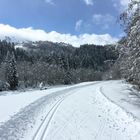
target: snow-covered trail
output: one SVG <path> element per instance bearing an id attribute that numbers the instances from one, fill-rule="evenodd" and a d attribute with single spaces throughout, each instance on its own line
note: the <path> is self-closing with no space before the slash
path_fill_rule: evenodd
<path id="1" fill-rule="evenodd" d="M 28 91 L 27 93 L 23 93 L 26 95 L 21 94 L 12 94 L 14 95 L 9 94 L 9 96 L 0 97 L 7 103 L 9 102 L 12 107 L 9 106 L 2 102 L 1 104 L 1 108 L 4 107 L 8 108 L 8 107 L 12 109 L 10 110 L 9 108 L 7 112 L 4 109 L 0 111 L 2 115 L 0 115 L 1 116 L 0 119 L 1 120 L 0 125 L 0 140 L 6 140 L 25 139 L 29 140 L 30 139 L 35 139 L 38 135 L 39 128 L 40 128 L 42 123 L 49 114 L 51 114 L 51 112 L 58 102 L 61 102 L 64 98 L 70 94 L 73 94 L 75 89 L 81 88 L 87 85 L 89 85 L 92 83 L 83 83 L 72 86 L 59 88 L 43 91 L 35 91 L 32 92 L 28 95 Z M 16 111 L 17 109 L 17 113 L 14 114 L 13 111 L 14 107 Z M 10 98 L 15 102 L 11 103 L 10 103 L 10 99 L 8 98 Z M 7 121 L 2 117 L 7 116 L 5 117 L 9 119 Z M 15 96 L 13 100 L 11 97 L 11 96 Z M 17 101 L 17 105 L 16 103 L 15 105 L 16 99 L 20 101 Z M 35 95 L 33 96 L 33 93 L 34 92 L 35 92 Z M 30 95 L 31 96 L 32 96 L 34 97 L 31 99 Z M 26 102 L 26 98 L 28 99 Z M 4 122 L 1 122 L 3 121 L 4 119 Z M 5 100 L 4 97 L 6 98 Z M 46 91 L 46 95 L 45 93 Z M 21 95 L 21 99 L 20 97 Z M 29 96 L 29 98 L 26 97 L 28 97 Z M 24 103 L 25 101 L 25 105 Z M 27 134 L 28 132 L 28 136 Z"/>
<path id="2" fill-rule="evenodd" d="M 118 97 L 116 101 L 112 100 L 106 96 L 110 96 L 111 95 L 103 92 L 108 91 L 112 91 L 112 94 L 114 94 L 113 87 L 117 92 L 121 92 L 125 86 L 119 81 L 109 81 L 107 82 L 99 82 L 87 83 L 76 86 L 74 86 L 57 91 L 53 92 L 42 97 L 27 106 L 14 116 L 6 122 L 0 125 L 0 140 L 14 140 L 18 139 L 29 140 L 140 140 L 140 121 L 133 116 L 132 111 L 131 113 L 124 107 L 118 105 Z M 120 90 L 116 90 L 116 85 L 117 85 Z M 120 85 L 123 88 L 119 88 Z M 108 85 L 107 87 L 104 85 Z"/>
<path id="3" fill-rule="evenodd" d="M 70 96 L 64 100 L 57 110 L 57 111 L 51 120 L 51 121 L 45 134 L 42 140 L 70 140 L 68 139 L 75 140 L 140 140 L 140 121 L 135 118 L 130 114 L 123 109 L 118 106 L 104 96 L 102 92 L 102 87 L 103 83 L 98 84 L 90 86 L 77 90 L 76 93 L 71 96 Z"/>

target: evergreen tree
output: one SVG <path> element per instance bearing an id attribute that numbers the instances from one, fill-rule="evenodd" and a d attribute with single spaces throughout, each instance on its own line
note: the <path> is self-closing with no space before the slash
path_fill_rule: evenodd
<path id="1" fill-rule="evenodd" d="M 126 34 L 125 38 L 119 42 L 121 47 L 121 50 L 123 50 L 117 62 L 118 66 L 120 69 L 120 73 L 122 78 L 124 78 L 129 82 L 136 84 L 140 87 L 140 50 L 140 1 L 138 0 L 131 0 L 131 1 L 127 10 L 123 13 L 122 14 L 120 18 L 121 20 L 121 22 L 124 27 Z"/>
<path id="2" fill-rule="evenodd" d="M 17 66 L 14 53 L 13 54 L 13 51 L 11 55 L 8 51 L 5 64 L 5 78 L 7 82 L 10 86 L 10 90 L 15 90 L 17 88 L 18 84 L 18 77 L 17 70 Z"/>

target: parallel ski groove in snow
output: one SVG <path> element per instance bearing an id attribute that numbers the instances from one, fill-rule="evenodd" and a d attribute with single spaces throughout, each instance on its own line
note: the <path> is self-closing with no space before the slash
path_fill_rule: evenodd
<path id="1" fill-rule="evenodd" d="M 38 114 L 42 112 L 41 110 L 47 111 L 47 113 L 55 102 L 56 103 L 59 99 L 59 101 L 68 95 L 73 92 L 74 94 L 74 90 L 88 86 L 89 86 L 95 83 L 89 83 L 85 85 L 80 85 L 69 87 L 65 89 L 60 90 L 50 93 L 52 94 L 47 94 L 46 92 L 46 95 L 40 98 L 28 105 L 24 108 L 19 111 L 18 113 L 11 117 L 11 119 L 4 123 L 0 124 L 0 140 L 9 140 L 14 139 L 12 140 L 20 139 L 24 139 L 24 138 L 29 131 L 32 133 L 30 139 L 32 139 L 34 135 L 31 131 L 37 121 L 36 118 L 40 116 L 42 114 Z M 49 110 L 45 110 L 48 109 L 45 107 L 50 106 Z M 51 104 L 52 102 L 53 104 Z M 28 140 L 28 138 L 26 139 Z"/>
<path id="2" fill-rule="evenodd" d="M 47 130 L 52 118 L 53 118 L 54 115 L 56 111 L 62 102 L 69 96 L 75 93 L 74 91 L 73 93 L 71 92 L 78 88 L 80 87 L 75 87 L 73 88 L 69 88 L 71 89 L 67 92 L 64 93 L 66 94 L 68 95 L 66 95 L 56 102 L 49 111 L 46 115 L 39 127 L 36 132 L 32 139 L 33 140 L 44 140 L 47 133 Z M 87 86 L 91 86 L 93 83 L 92 84 L 88 84 L 83 86 L 83 87 Z M 99 82 L 95 83 L 98 84 L 98 83 Z"/>
<path id="3" fill-rule="evenodd" d="M 0 125 L 0 140 L 14 140 L 18 139 L 25 140 L 65 140 L 69 139 L 74 140 L 102 140 L 100 139 L 107 140 L 140 140 L 140 121 L 132 115 L 115 100 L 110 99 L 111 94 L 117 94 L 118 90 L 115 91 L 111 86 L 112 81 L 110 81 L 108 85 L 107 82 L 100 82 L 90 83 L 83 85 L 67 88 L 62 90 L 53 92 L 50 94 L 48 94 L 46 89 L 44 96 L 38 99 L 24 108 L 18 113 L 14 116 L 8 121 Z M 120 92 L 123 90 L 121 86 Z M 108 91 L 110 94 L 108 95 Z"/>
<path id="4" fill-rule="evenodd" d="M 51 121 L 51 120 L 53 117 L 56 111 L 60 105 L 65 99 L 66 98 L 71 95 L 72 95 L 71 91 L 70 93 L 63 98 L 62 98 L 56 102 L 46 115 L 43 121 L 37 130 L 35 134 L 36 135 L 34 135 L 32 140 L 44 140 L 47 132 L 48 127 Z M 44 127 L 45 124 L 45 129 Z M 47 120 L 48 118 L 48 122 Z"/>
<path id="5" fill-rule="evenodd" d="M 57 109 L 65 98 L 59 102 L 58 103 L 51 114 L 51 115 L 47 123 L 44 131 L 43 132 L 43 136 L 42 134 L 41 140 L 43 140 L 45 137 L 46 132 L 47 134 L 47 130 L 52 118 L 53 118 L 53 116 L 55 113 Z"/>
<path id="6" fill-rule="evenodd" d="M 40 132 L 41 134 L 40 130 L 41 132 L 41 128 L 45 122 L 47 118 L 51 112 L 57 105 L 59 102 L 60 101 L 57 101 L 50 110 L 47 114 L 42 122 L 36 132 L 35 135 L 34 135 L 32 140 L 36 140 L 39 134 Z"/>

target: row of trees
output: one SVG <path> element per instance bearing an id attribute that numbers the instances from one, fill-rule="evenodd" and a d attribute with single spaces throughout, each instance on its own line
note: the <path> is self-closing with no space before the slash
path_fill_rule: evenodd
<path id="1" fill-rule="evenodd" d="M 123 27 L 126 35 L 119 41 L 117 46 L 119 50 L 119 57 L 115 64 L 111 69 L 111 71 L 109 71 L 112 77 L 114 76 L 118 78 L 125 78 L 127 81 L 137 85 L 140 87 L 140 1 L 138 0 L 131 0 L 131 1 L 127 10 L 122 13 L 120 17 L 121 24 Z"/>
<path id="2" fill-rule="evenodd" d="M 17 85 L 27 87 L 35 87 L 42 83 L 45 85 L 50 84 L 66 84 L 77 83 L 87 81 L 102 80 L 102 73 L 107 70 L 110 66 L 106 62 L 114 63 L 118 56 L 118 53 L 113 46 L 104 46 L 88 45 L 84 45 L 79 48 L 75 48 L 71 46 L 64 46 L 56 43 L 44 42 L 38 42 L 34 43 L 32 42 L 23 44 L 23 48 L 14 48 L 14 44 L 8 43 L 5 41 L 1 41 L 0 44 L 1 59 L 0 60 L 0 80 L 9 82 L 10 89 L 16 89 Z M 11 52 L 13 53 L 6 53 Z"/>

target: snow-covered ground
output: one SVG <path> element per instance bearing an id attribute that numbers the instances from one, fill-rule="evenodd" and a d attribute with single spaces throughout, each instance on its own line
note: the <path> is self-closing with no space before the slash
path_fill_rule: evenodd
<path id="1" fill-rule="evenodd" d="M 139 102 L 140 104 L 139 94 L 132 89 L 131 85 L 126 84 L 124 81 L 104 81 L 102 82 L 93 82 L 83 83 L 71 86 L 48 89 L 49 90 L 40 90 L 24 92 L 9 92 L 0 94 L 0 140 L 14 140 L 18 139 L 25 140 L 140 140 L 140 109 Z"/>

